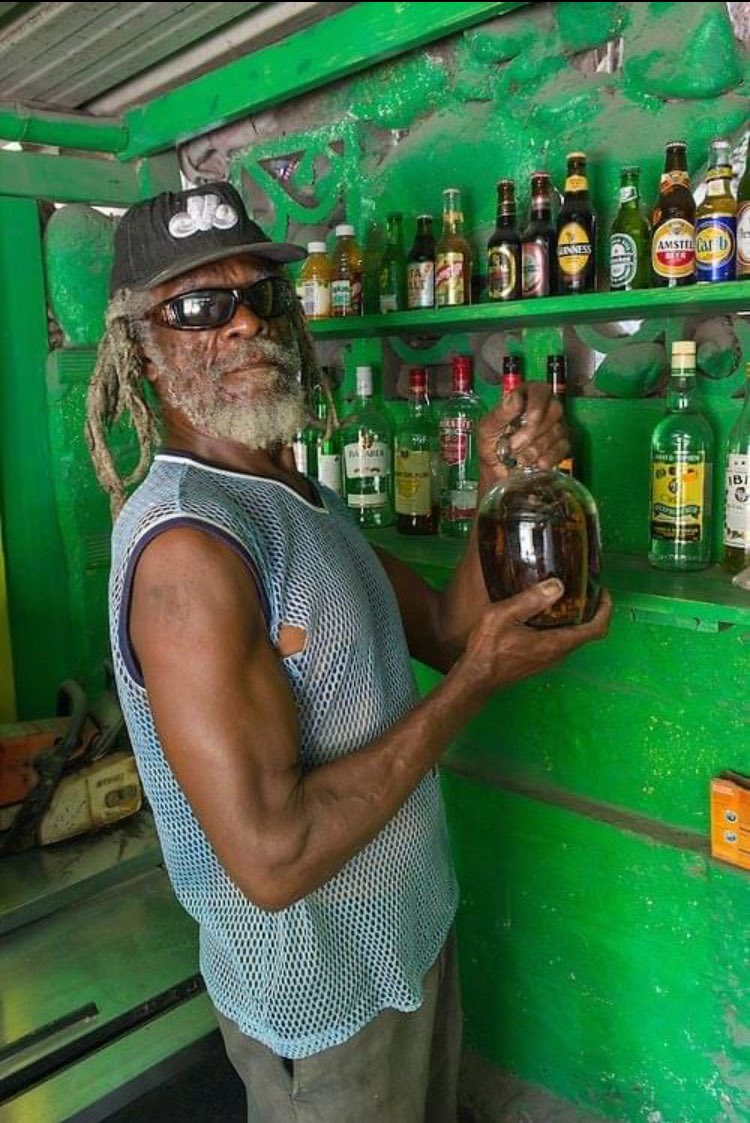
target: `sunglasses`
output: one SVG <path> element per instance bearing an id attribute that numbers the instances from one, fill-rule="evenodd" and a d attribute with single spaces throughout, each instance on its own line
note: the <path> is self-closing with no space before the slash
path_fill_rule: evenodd
<path id="1" fill-rule="evenodd" d="M 244 288 L 209 288 L 192 291 L 176 296 L 157 305 L 150 314 L 164 325 L 175 330 L 208 330 L 224 326 L 232 320 L 241 303 L 262 319 L 271 319 L 288 314 L 292 309 L 296 296 L 289 281 L 279 277 L 266 277 Z"/>

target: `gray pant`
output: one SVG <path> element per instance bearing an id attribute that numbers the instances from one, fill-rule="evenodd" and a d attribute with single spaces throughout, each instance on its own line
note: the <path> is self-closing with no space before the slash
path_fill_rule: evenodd
<path id="1" fill-rule="evenodd" d="M 454 938 L 452 934 L 424 980 L 424 1001 L 418 1010 L 406 1013 L 387 1009 L 346 1042 L 297 1061 L 284 1060 L 260 1043 L 242 1033 L 235 1023 L 216 1012 L 227 1052 L 246 1088 L 249 1123 L 457 1123 L 457 1083 L 461 1029 L 461 1012 Z"/>

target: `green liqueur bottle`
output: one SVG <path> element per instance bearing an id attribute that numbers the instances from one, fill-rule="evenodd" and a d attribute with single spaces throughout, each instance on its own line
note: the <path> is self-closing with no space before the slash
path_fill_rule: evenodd
<path id="1" fill-rule="evenodd" d="M 341 442 L 343 453 L 343 477 L 346 504 L 362 527 L 384 527 L 393 523 L 393 510 L 391 498 L 391 451 L 392 437 L 390 424 L 386 415 L 373 403 L 373 375 L 371 366 L 357 366 L 356 371 L 356 396 L 352 412 L 341 432 Z"/>
<path id="2" fill-rule="evenodd" d="M 714 455 L 714 435 L 710 424 L 695 400 L 696 346 L 694 341 L 679 341 L 672 344 L 672 370 L 667 393 L 666 413 L 654 429 L 651 444 L 651 493 L 649 562 L 657 568 L 677 570 L 698 570 L 710 565 L 711 545 L 711 480 Z"/>
<path id="3" fill-rule="evenodd" d="M 453 391 L 441 410 L 439 423 L 440 477 L 440 533 L 447 537 L 464 538 L 469 536 L 477 507 L 479 482 L 478 426 L 485 409 L 472 387 L 472 360 L 470 356 L 454 356 L 452 362 Z"/>
<path id="4" fill-rule="evenodd" d="M 402 533 L 412 535 L 428 535 L 437 533 L 438 515 L 436 478 L 437 458 L 437 430 L 428 395 L 427 368 L 419 367 L 409 370 L 409 396 L 406 417 L 397 430 L 394 441 L 394 464 L 396 529 Z"/>
<path id="5" fill-rule="evenodd" d="M 403 217 L 401 213 L 390 213 L 386 220 L 387 234 L 386 245 L 381 259 L 378 278 L 379 308 L 381 313 L 405 310 L 407 306 L 406 258 L 403 241 Z"/>
<path id="6" fill-rule="evenodd" d="M 651 264 L 650 260 L 651 240 L 650 224 L 641 207 L 640 188 L 640 169 L 636 167 L 625 167 L 620 172 L 619 209 L 611 228 L 610 239 L 610 287 L 614 292 L 649 288 L 651 283 Z"/>

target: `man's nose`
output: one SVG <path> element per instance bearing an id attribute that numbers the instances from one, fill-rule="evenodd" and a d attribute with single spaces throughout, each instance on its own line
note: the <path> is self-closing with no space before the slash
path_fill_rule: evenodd
<path id="1" fill-rule="evenodd" d="M 267 336 L 269 332 L 269 322 L 257 314 L 245 303 L 239 301 L 233 317 L 223 329 L 225 335 L 229 338 L 243 337 L 250 338 L 258 335 Z"/>

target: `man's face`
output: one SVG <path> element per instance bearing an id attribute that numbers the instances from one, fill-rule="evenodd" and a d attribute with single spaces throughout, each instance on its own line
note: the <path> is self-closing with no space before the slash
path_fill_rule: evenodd
<path id="1" fill-rule="evenodd" d="M 164 406 L 183 417 L 199 434 L 239 443 L 251 449 L 262 449 L 279 442 L 289 444 L 295 432 L 306 423 L 304 396 L 299 383 L 300 353 L 288 316 L 263 319 L 245 305 L 239 304 L 231 321 L 217 328 L 201 330 L 181 330 L 162 324 L 156 316 L 147 321 L 141 344 L 148 364 L 147 371 Z M 177 296 L 199 290 L 243 288 L 274 273 L 273 264 L 245 254 L 199 268 L 154 288 L 150 293 L 154 306 Z"/>

